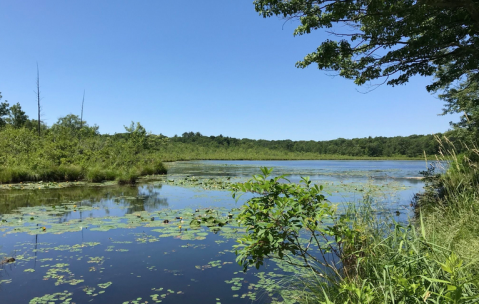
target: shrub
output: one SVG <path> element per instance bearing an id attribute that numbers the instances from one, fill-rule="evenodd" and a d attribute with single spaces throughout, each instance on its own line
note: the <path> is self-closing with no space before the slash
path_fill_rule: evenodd
<path id="1" fill-rule="evenodd" d="M 115 180 L 117 176 L 117 172 L 114 170 L 105 169 L 99 167 L 95 167 L 88 169 L 86 176 L 87 180 L 90 182 L 99 182 L 106 181 Z"/>
<path id="2" fill-rule="evenodd" d="M 123 170 L 122 170 L 116 179 L 120 185 L 131 184 L 135 184 L 140 174 L 139 173 L 138 169 L 134 168 L 129 168 L 131 169 Z"/>

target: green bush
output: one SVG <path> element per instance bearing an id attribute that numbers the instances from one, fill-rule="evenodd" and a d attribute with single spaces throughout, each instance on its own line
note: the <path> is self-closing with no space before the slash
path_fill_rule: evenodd
<path id="1" fill-rule="evenodd" d="M 135 168 L 131 168 L 126 170 L 121 170 L 119 174 L 116 179 L 120 185 L 129 184 L 135 184 L 140 174 L 138 169 Z"/>
<path id="2" fill-rule="evenodd" d="M 94 167 L 89 169 L 86 175 L 86 179 L 90 182 L 98 182 L 115 180 L 118 174 L 115 170 L 104 169 L 100 167 Z"/>
<path id="3" fill-rule="evenodd" d="M 15 128 L 8 125 L 0 130 L 0 151 L 5 151 L 0 157 L 0 183 L 12 183 L 24 181 L 67 181 L 85 179 L 91 182 L 98 182 L 117 179 L 133 181 L 135 175 L 165 174 L 166 170 L 157 151 L 149 148 L 146 134 L 140 125 L 132 129 L 133 135 L 121 137 L 112 137 L 99 135 L 96 127 L 89 127 L 85 124 L 80 131 L 79 117 L 71 116 L 60 119 L 58 123 L 50 128 L 46 128 L 40 137 L 32 130 L 25 128 Z M 121 174 L 121 169 L 135 167 L 141 169 L 134 174 L 127 173 Z M 129 174 L 132 178 L 123 178 L 128 176 Z"/>
<path id="4" fill-rule="evenodd" d="M 0 183 L 8 183 L 25 181 L 29 180 L 33 180 L 29 172 L 26 168 L 18 167 L 0 167 Z"/>

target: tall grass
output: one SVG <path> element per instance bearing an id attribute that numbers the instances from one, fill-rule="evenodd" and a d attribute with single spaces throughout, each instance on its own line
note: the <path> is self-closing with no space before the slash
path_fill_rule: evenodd
<path id="1" fill-rule="evenodd" d="M 361 231 L 361 245 L 342 260 L 353 260 L 354 264 L 344 262 L 340 271 L 320 274 L 310 271 L 298 269 L 298 274 L 289 283 L 289 288 L 282 287 L 283 296 L 292 303 L 415 303 L 473 303 L 478 300 L 477 267 L 476 261 L 460 257 L 456 250 L 451 249 L 441 238 L 431 234 L 431 223 L 424 219 L 417 224 L 404 225 L 396 222 L 391 217 L 373 221 L 375 211 L 366 201 L 361 213 L 356 213 L 360 210 L 350 210 L 355 218 L 352 225 Z"/>
<path id="2" fill-rule="evenodd" d="M 466 147 L 466 153 L 457 155 L 451 142 L 446 138 L 438 138 L 441 148 L 441 153 L 437 160 L 445 165 L 443 174 L 436 174 L 433 169 L 426 172 L 426 183 L 425 192 L 417 197 L 415 202 L 416 216 L 407 223 L 396 222 L 392 216 L 388 216 L 371 197 L 366 195 L 360 204 L 350 205 L 344 215 L 348 218 L 351 226 L 360 235 L 351 243 L 342 245 L 346 248 L 339 264 L 331 263 L 331 267 L 338 267 L 338 272 L 326 272 L 322 274 L 312 271 L 298 269 L 296 275 L 285 285 L 284 280 L 280 292 L 287 303 L 414 303 L 479 303 L 479 197 L 478 170 L 479 150 L 473 146 Z"/>
<path id="3" fill-rule="evenodd" d="M 85 168 L 75 165 L 65 165 L 55 166 L 53 165 L 41 168 L 34 169 L 26 167 L 0 167 L 0 183 L 10 183 L 46 181 L 69 181 L 84 180 L 95 183 L 116 180 L 121 184 L 133 184 L 140 176 L 162 174 L 166 174 L 167 170 L 162 162 L 155 162 L 153 163 L 139 163 L 136 167 L 130 168 L 118 167 L 120 168 L 106 168 L 100 165 L 94 165 L 91 167 Z"/>
<path id="4" fill-rule="evenodd" d="M 59 166 L 50 166 L 33 170 L 31 168 L 23 167 L 0 167 L 0 183 L 12 183 L 26 181 L 70 181 L 82 179 L 84 177 L 84 173 L 81 167 L 73 165 L 61 165 Z"/>

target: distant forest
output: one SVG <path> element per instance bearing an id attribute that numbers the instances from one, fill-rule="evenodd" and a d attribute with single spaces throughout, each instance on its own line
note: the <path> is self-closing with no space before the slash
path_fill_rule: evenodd
<path id="1" fill-rule="evenodd" d="M 325 141 L 318 141 L 266 140 L 240 139 L 222 136 L 205 136 L 198 132 L 184 132 L 181 137 L 177 136 L 169 138 L 173 142 L 192 143 L 206 147 L 217 146 L 219 147 L 224 146 L 235 148 L 249 148 L 253 149 L 259 147 L 274 150 L 281 150 L 291 152 L 313 153 L 333 155 L 356 156 L 381 157 L 403 156 L 410 157 L 422 157 L 424 152 L 428 155 L 432 155 L 438 153 L 439 146 L 433 135 L 413 135 L 405 137 L 400 136 L 392 137 L 374 137 L 347 139 L 341 138 Z"/>
<path id="2" fill-rule="evenodd" d="M 439 150 L 439 145 L 433 135 L 413 135 L 405 137 L 400 136 L 392 137 L 372 137 L 348 139 L 340 138 L 334 140 L 322 141 L 264 140 L 257 140 L 244 138 L 240 139 L 221 135 L 217 136 L 207 136 L 203 135 L 199 132 L 186 132 L 179 136 L 168 137 L 161 135 L 151 135 L 149 136 L 163 138 L 163 143 L 168 142 L 168 146 L 174 146 L 177 148 L 182 145 L 187 149 L 195 146 L 210 150 L 215 149 L 219 150 L 260 151 L 270 150 L 278 152 L 282 151 L 297 154 L 309 154 L 332 155 L 358 157 L 378 157 L 423 158 L 425 153 L 429 155 L 437 154 Z M 128 135 L 123 133 L 114 135 L 114 137 L 123 137 Z"/>

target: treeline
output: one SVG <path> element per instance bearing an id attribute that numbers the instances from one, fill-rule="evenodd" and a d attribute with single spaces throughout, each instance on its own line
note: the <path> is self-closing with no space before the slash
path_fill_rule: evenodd
<path id="1" fill-rule="evenodd" d="M 342 138 L 326 141 L 303 141 L 281 140 L 256 140 L 244 138 L 240 139 L 222 136 L 205 136 L 198 132 L 186 132 L 179 136 L 170 137 L 170 141 L 176 143 L 193 144 L 198 146 L 216 148 L 223 148 L 227 147 L 233 149 L 247 150 L 262 149 L 295 153 L 310 153 L 322 155 L 332 155 L 358 157 L 408 157 L 412 158 L 423 157 L 425 152 L 428 155 L 438 154 L 439 149 L 439 144 L 433 135 L 413 135 L 405 137 L 400 136 L 394 137 L 374 137 L 347 139 Z"/>
<path id="2" fill-rule="evenodd" d="M 87 180 L 94 182 L 106 180 L 117 180 L 121 183 L 132 183 L 141 175 L 166 173 L 166 169 L 162 162 L 182 160 L 287 160 L 314 159 L 402 159 L 423 158 L 424 154 L 433 155 L 438 153 L 439 145 L 433 135 L 414 135 L 406 137 L 375 137 L 321 141 L 263 140 L 243 139 L 221 136 L 205 136 L 198 132 L 186 132 L 179 136 L 170 137 L 148 133 L 140 123 L 125 126 L 125 132 L 112 135 L 100 134 L 98 125 L 91 126 L 76 115 L 70 114 L 60 118 L 51 126 L 41 123 L 38 133 L 38 121 L 28 117 L 18 103 L 11 106 L 3 101 L 0 105 L 0 171 L 0 183 L 27 181 Z"/>

